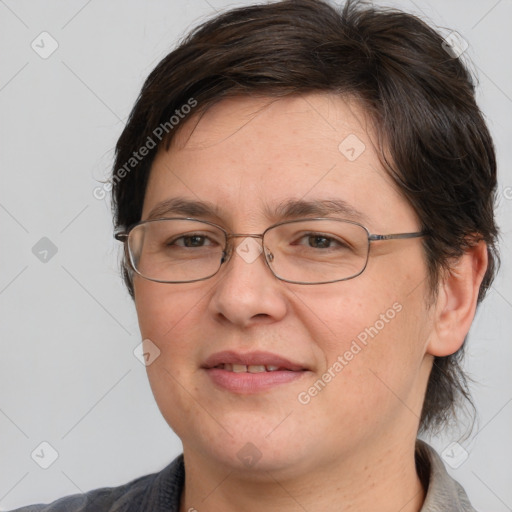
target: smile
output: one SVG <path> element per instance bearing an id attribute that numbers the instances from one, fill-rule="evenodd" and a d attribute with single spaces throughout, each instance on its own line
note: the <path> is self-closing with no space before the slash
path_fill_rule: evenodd
<path id="1" fill-rule="evenodd" d="M 263 352 L 242 353 L 231 351 L 224 351 L 212 355 L 205 362 L 203 368 L 211 381 L 217 388 L 239 394 L 252 394 L 270 390 L 274 388 L 300 379 L 310 371 L 304 365 L 291 361 L 279 355 Z"/>
<path id="2" fill-rule="evenodd" d="M 236 364 L 224 363 L 214 367 L 227 371 L 237 373 L 261 373 L 265 372 L 286 371 L 293 371 L 286 368 L 281 367 L 274 365 L 252 365 Z"/>

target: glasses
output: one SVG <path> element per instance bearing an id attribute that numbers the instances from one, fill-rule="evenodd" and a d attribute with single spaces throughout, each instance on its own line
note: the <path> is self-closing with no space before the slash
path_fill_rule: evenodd
<path id="1" fill-rule="evenodd" d="M 139 222 L 127 231 L 116 233 L 114 238 L 125 243 L 125 253 L 131 267 L 136 273 L 148 280 L 164 283 L 189 283 L 208 279 L 217 274 L 223 264 L 229 261 L 233 253 L 233 238 L 261 239 L 261 245 L 240 243 L 237 253 L 249 261 L 240 249 L 244 245 L 246 253 L 252 253 L 252 262 L 256 251 L 263 253 L 266 264 L 275 277 L 283 281 L 298 284 L 324 284 L 351 279 L 361 274 L 367 266 L 371 242 L 390 240 L 410 239 L 424 236 L 425 232 L 413 232 L 382 235 L 372 234 L 361 224 L 347 220 L 328 218 L 313 218 L 288 221 L 272 225 L 261 234 L 231 234 L 216 224 L 191 218 L 167 218 Z"/>

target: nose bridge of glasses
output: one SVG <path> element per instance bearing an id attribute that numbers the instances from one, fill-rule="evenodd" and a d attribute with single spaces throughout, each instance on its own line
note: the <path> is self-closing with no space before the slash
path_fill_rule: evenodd
<path id="1" fill-rule="evenodd" d="M 265 255 L 264 237 L 264 233 L 260 234 L 242 233 L 226 233 L 226 246 L 223 258 L 221 263 L 224 263 L 231 259 L 231 257 L 235 251 L 235 243 L 231 240 L 238 238 L 242 240 L 238 243 L 238 247 L 243 245 L 245 239 L 250 238 L 255 239 L 260 239 L 262 245 L 261 248 Z M 252 256 L 250 259 L 252 260 Z"/>
<path id="2" fill-rule="evenodd" d="M 235 244 L 232 242 L 232 239 L 241 238 L 242 240 L 241 244 L 245 238 L 256 238 L 260 239 L 263 244 L 263 240 L 264 234 L 260 234 L 240 233 L 227 233 L 226 236 L 226 240 L 228 247 L 230 244 L 233 248 Z"/>
<path id="3" fill-rule="evenodd" d="M 272 261 L 274 257 L 272 253 L 269 251 L 264 242 L 265 233 L 226 233 L 226 246 L 222 260 L 222 264 L 230 260 L 235 250 L 235 244 L 231 242 L 232 239 L 237 238 L 243 239 L 239 242 L 237 251 L 244 260 L 252 262 L 262 252 L 265 260 L 267 260 L 267 264 Z M 240 252 L 240 247 L 243 247 L 244 240 L 248 238 L 259 238 L 261 242 L 261 250 L 256 254 L 254 250 L 250 250 L 248 247 Z M 246 257 L 241 253 L 246 253 L 251 252 Z"/>
<path id="4" fill-rule="evenodd" d="M 233 234 L 228 233 L 227 236 L 228 239 L 235 238 L 247 238 L 245 237 L 258 238 L 263 239 L 263 234 L 246 234 L 242 233 L 236 234 L 238 233 L 231 233 Z"/>

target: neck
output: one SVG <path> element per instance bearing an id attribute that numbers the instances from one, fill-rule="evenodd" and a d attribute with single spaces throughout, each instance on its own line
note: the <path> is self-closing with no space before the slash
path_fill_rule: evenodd
<path id="1" fill-rule="evenodd" d="M 414 451 L 415 438 L 406 443 L 387 443 L 385 448 L 378 450 L 374 446 L 361 453 L 337 457 L 331 464 L 311 468 L 296 475 L 294 468 L 290 468 L 268 471 L 242 473 L 232 468 L 219 466 L 218 462 L 205 460 L 192 452 L 184 451 L 186 477 L 180 512 L 215 512 L 219 510 L 226 512 L 242 510 L 249 512 L 265 510 L 284 512 L 302 510 L 312 512 L 341 509 L 353 512 L 366 512 L 373 509 L 382 512 L 420 512 L 426 494 L 416 472 Z"/>

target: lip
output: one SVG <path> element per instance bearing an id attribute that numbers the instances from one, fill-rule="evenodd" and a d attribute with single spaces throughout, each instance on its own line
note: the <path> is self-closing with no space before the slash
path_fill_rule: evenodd
<path id="1" fill-rule="evenodd" d="M 206 369 L 211 369 L 222 364 L 239 364 L 248 366 L 251 365 L 272 365 L 290 371 L 295 371 L 308 370 L 305 366 L 295 362 L 293 362 L 281 356 L 267 352 L 263 352 L 259 351 L 255 352 L 241 353 L 233 351 L 223 351 L 214 354 L 207 358 L 203 366 Z"/>
<path id="2" fill-rule="evenodd" d="M 225 390 L 241 394 L 248 394 L 262 392 L 287 383 L 293 382 L 303 377 L 310 369 L 299 363 L 293 362 L 281 356 L 266 352 L 256 352 L 242 353 L 231 351 L 224 351 L 213 354 L 207 359 L 202 367 L 215 385 Z M 280 367 L 276 371 L 256 373 L 235 373 L 218 367 L 223 364 L 257 365 L 274 366 Z"/>

